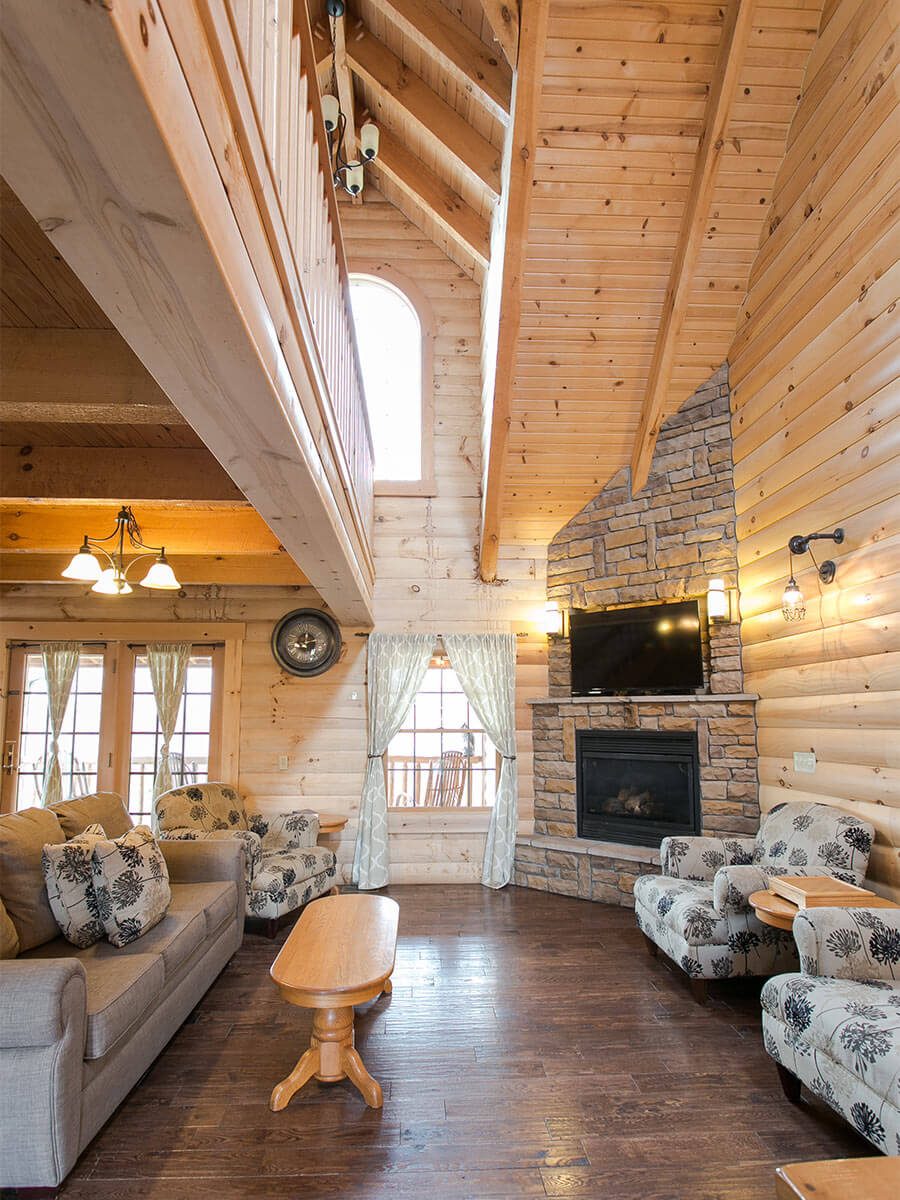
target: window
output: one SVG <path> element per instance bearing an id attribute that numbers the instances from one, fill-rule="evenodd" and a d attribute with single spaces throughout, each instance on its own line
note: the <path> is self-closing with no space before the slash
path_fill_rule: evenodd
<path id="1" fill-rule="evenodd" d="M 416 310 L 401 290 L 383 279 L 365 275 L 352 275 L 350 281 L 350 294 L 374 447 L 376 480 L 402 483 L 420 481 L 424 478 L 423 433 L 423 398 L 426 369 L 431 369 L 424 354 L 422 325 Z"/>
<path id="2" fill-rule="evenodd" d="M 432 662 L 403 726 L 390 743 L 386 756 L 389 807 L 398 808 L 486 808 L 494 805 L 498 767 L 498 755 L 466 697 L 458 678 L 445 658 L 437 656 Z"/>
<path id="3" fill-rule="evenodd" d="M 160 761 L 161 737 L 145 648 L 120 642 L 83 646 L 62 726 L 60 757 L 64 799 L 106 789 L 127 797 L 130 812 L 136 823 L 148 823 L 152 815 L 153 780 Z M 3 763 L 2 811 L 12 811 L 40 804 L 50 733 L 46 685 L 39 646 L 12 648 Z M 175 732 L 170 745 L 170 763 L 174 785 L 203 781 L 221 774 L 221 737 L 223 700 L 224 646 L 196 646 L 189 661 Z"/>

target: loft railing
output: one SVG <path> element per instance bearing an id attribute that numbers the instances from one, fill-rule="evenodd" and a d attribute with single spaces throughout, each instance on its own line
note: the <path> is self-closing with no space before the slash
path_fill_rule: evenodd
<path id="1" fill-rule="evenodd" d="M 210 44 L 228 74 L 235 103 L 241 108 L 239 92 L 244 86 L 252 99 L 252 114 L 244 114 L 244 127 L 252 119 L 264 153 L 259 170 L 258 199 L 286 297 L 306 314 L 314 334 L 314 344 L 303 347 L 321 384 L 318 398 L 323 426 L 344 479 L 340 480 L 366 546 L 370 550 L 373 516 L 373 449 L 350 304 L 349 281 L 317 87 L 312 36 L 303 0 L 200 0 Z M 243 129 L 245 141 L 253 132 Z"/>

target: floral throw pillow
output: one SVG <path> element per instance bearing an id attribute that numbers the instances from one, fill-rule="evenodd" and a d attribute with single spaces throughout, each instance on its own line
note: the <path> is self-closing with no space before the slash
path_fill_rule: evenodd
<path id="1" fill-rule="evenodd" d="M 168 875 L 165 860 L 150 829 L 145 826 L 136 826 L 117 839 L 99 841 L 93 848 L 92 871 L 98 913 L 110 942 L 117 947 L 124 947 L 137 939 L 154 927 L 166 914 L 171 898 Z"/>
<path id="2" fill-rule="evenodd" d="M 95 845 L 107 838 L 103 827 L 97 824 L 88 825 L 80 834 L 63 843 L 44 845 L 41 860 L 50 908 L 63 936 L 71 943 L 80 948 L 86 948 L 105 937 L 105 927 L 99 916 L 92 874 L 92 856 Z"/>

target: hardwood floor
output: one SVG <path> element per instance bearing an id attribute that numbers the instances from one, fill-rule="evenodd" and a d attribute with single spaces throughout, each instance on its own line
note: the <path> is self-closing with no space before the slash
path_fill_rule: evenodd
<path id="1" fill-rule="evenodd" d="M 67 1200 L 254 1200 L 261 1197 L 450 1200 L 548 1196 L 656 1200 L 773 1200 L 775 1165 L 793 1160 L 870 1155 L 872 1148 L 818 1102 L 795 1107 L 784 1100 L 774 1065 L 761 1047 L 756 983 L 713 984 L 706 1008 L 696 1006 L 683 978 L 644 951 L 631 911 L 511 887 L 497 893 L 480 887 L 400 886 L 387 890 L 401 904 L 400 935 L 393 993 L 357 1010 L 357 1043 L 368 1067 L 384 1088 L 384 1109 L 368 1109 L 351 1083 L 307 1085 L 280 1114 L 268 1111 L 269 1093 L 308 1042 L 313 1013 L 283 1003 L 267 971 L 288 931 L 274 941 L 251 936 L 147 1076 L 85 1152 L 61 1194 Z"/>

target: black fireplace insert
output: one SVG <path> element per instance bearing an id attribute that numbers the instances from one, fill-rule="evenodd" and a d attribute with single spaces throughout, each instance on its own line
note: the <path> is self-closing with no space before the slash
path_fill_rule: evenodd
<path id="1" fill-rule="evenodd" d="M 700 833 L 700 795 L 697 732 L 618 731 L 576 730 L 577 836 L 592 839 L 658 847 L 664 836 Z"/>

